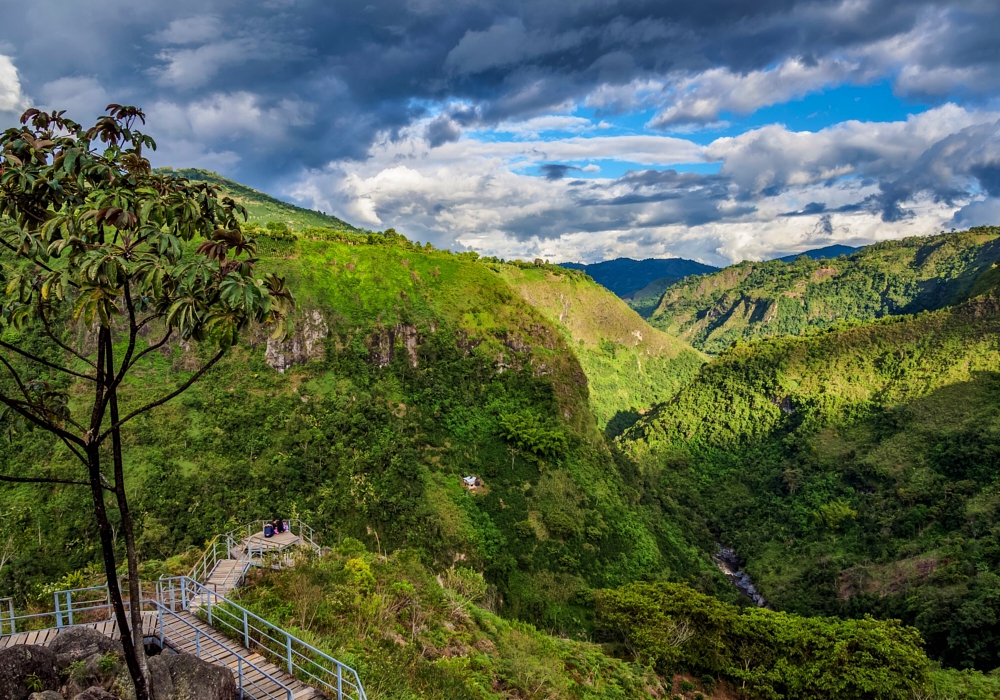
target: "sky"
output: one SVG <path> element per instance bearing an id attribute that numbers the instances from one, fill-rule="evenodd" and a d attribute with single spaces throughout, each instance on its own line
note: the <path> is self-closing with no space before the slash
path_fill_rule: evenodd
<path id="1" fill-rule="evenodd" d="M 143 0 L 0 0 L 0 127 L 14 126 L 24 108 L 63 109 L 78 122 L 92 121 L 110 102 L 141 106 L 158 145 L 153 164 L 210 169 L 291 202 L 328 212 L 372 231 L 392 227 L 415 241 L 509 258 L 593 262 L 616 257 L 684 257 L 719 266 L 838 243 L 852 245 L 1000 222 L 1000 1 L 933 2 L 898 0 L 588 0 L 527 2 L 471 0 L 172 0 L 168 3 Z"/>

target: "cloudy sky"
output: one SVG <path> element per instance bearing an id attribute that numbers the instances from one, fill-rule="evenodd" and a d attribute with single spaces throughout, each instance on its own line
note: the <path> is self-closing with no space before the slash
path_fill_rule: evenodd
<path id="1" fill-rule="evenodd" d="M 79 122 L 92 118 L 109 102 L 141 105 L 159 145 L 156 164 L 209 168 L 288 200 L 330 212 L 368 229 L 394 227 L 413 239 L 509 257 L 594 261 L 615 257 L 687 257 L 718 265 L 836 243 L 858 244 L 1000 221 L 1000 1 L 961 0 L 945 3 L 899 0 L 589 0 L 526 2 L 475 0 L 172 0 L 168 3 L 143 0 L 0 0 L 0 124 L 11 125 L 26 105 L 67 109 Z"/>

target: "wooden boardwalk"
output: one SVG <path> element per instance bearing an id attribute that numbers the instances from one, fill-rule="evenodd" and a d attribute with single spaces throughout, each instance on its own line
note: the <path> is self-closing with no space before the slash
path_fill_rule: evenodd
<path id="1" fill-rule="evenodd" d="M 62 632 L 70 627 L 64 627 L 22 632 L 0 636 L 0 649 L 17 645 L 46 645 Z M 119 639 L 117 623 L 114 619 L 99 622 L 89 623 L 74 626 L 81 627 L 88 627 L 96 629 L 105 635 L 114 639 Z M 153 612 L 143 612 L 143 626 L 144 636 L 158 636 L 157 627 L 157 614 Z"/>
<path id="2" fill-rule="evenodd" d="M 244 697 L 259 700 L 274 698 L 281 700 L 306 700 L 326 698 L 324 694 L 299 680 L 257 652 L 228 637 L 199 618 L 195 612 L 206 603 L 205 594 L 190 600 L 192 611 L 164 612 L 143 612 L 143 636 L 159 638 L 162 632 L 165 647 L 176 652 L 189 653 L 216 664 L 230 668 L 236 677 L 242 671 Z M 279 551 L 303 542 L 298 536 L 287 531 L 266 539 L 262 531 L 246 539 L 229 553 L 231 559 L 220 559 L 203 584 L 224 597 L 239 583 L 244 569 L 250 563 L 258 563 L 260 552 Z M 0 636 L 0 649 L 15 645 L 46 645 L 68 627 L 16 633 Z M 116 620 L 107 620 L 79 625 L 93 628 L 112 638 L 119 638 Z"/>

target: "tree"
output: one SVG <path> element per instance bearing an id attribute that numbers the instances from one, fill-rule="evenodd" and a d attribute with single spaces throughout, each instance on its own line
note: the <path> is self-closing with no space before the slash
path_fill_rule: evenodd
<path id="1" fill-rule="evenodd" d="M 237 341 L 240 332 L 252 322 L 274 327 L 274 337 L 283 337 L 295 301 L 280 276 L 254 277 L 255 243 L 240 230 L 247 211 L 210 184 L 152 171 L 143 151 L 157 146 L 136 127 L 146 122 L 142 110 L 112 104 L 94 126 L 86 130 L 60 112 L 46 113 L 32 108 L 23 114 L 20 127 L 8 128 L 0 137 L 0 243 L 6 250 L 2 273 L 7 284 L 0 317 L 0 409 L 12 432 L 38 428 L 54 435 L 84 468 L 78 477 L 43 475 L 0 475 L 0 482 L 77 485 L 90 487 L 112 605 L 138 699 L 148 699 L 140 606 L 133 603 L 128 617 L 117 577 L 116 553 L 105 495 L 113 496 L 125 542 L 130 602 L 140 601 L 137 552 L 123 474 L 121 429 L 126 423 L 181 394 L 214 366 Z M 143 357 L 174 339 L 207 346 L 212 355 L 185 381 L 151 401 L 122 411 L 118 401 L 129 373 Z"/>

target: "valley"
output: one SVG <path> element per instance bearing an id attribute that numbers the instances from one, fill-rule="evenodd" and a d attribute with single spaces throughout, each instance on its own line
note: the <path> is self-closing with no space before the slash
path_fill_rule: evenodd
<path id="1" fill-rule="evenodd" d="M 132 497 L 143 578 L 182 572 L 207 538 L 255 515 L 287 514 L 335 536 L 325 556 L 284 572 L 263 572 L 239 595 L 241 603 L 286 625 L 299 625 L 325 648 L 357 665 L 374 697 L 670 697 L 674 692 L 756 697 L 992 698 L 1000 691 L 1000 552 L 995 543 L 1000 530 L 1000 297 L 995 290 L 998 228 L 879 243 L 830 260 L 805 257 L 680 273 L 669 286 L 639 278 L 646 292 L 625 301 L 581 269 L 436 250 L 389 230 L 374 233 L 279 201 L 209 173 L 182 171 L 197 181 L 213 183 L 248 208 L 261 273 L 279 274 L 296 295 L 294 331 L 282 341 L 252 325 L 226 357 L 186 393 L 122 429 L 125 483 Z M 52 591 L 97 580 L 99 548 L 86 493 L 72 487 L 7 483 L 0 493 L 0 592 L 28 609 Z M 122 387 L 122 412 L 141 406 L 161 387 L 187 378 L 207 356 L 195 342 L 173 340 L 146 355 Z M 72 477 L 74 464 L 66 446 L 41 431 L 25 430 L 7 417 L 0 453 L 6 472 Z M 858 650 L 854 677 L 819 666 L 836 643 Z M 4 327 L 3 342 L 30 340 L 40 329 Z M 154 323 L 139 343 L 145 350 L 164 330 Z M 653 312 L 641 315 L 625 303 L 639 296 Z M 790 647 L 816 649 L 813 655 L 773 654 Z M 73 381 L 66 386 L 71 405 L 82 393 Z M 12 252 L 0 253 L 8 267 L 21 264 Z"/>

